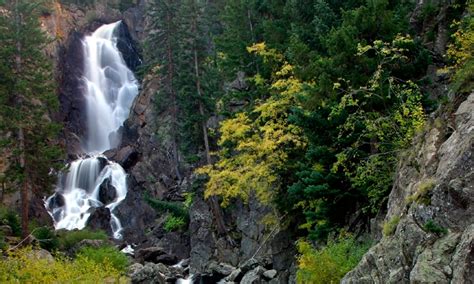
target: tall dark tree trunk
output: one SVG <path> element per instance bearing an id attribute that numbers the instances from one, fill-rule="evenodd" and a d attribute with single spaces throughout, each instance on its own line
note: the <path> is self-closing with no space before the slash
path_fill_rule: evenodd
<path id="1" fill-rule="evenodd" d="M 205 147 L 206 161 L 207 164 L 211 164 L 210 148 L 207 128 L 203 103 L 204 96 L 201 87 L 201 82 L 199 68 L 199 62 L 198 58 L 197 45 L 195 40 L 193 48 L 194 63 L 196 87 L 198 94 L 198 96 L 202 99 L 198 101 L 199 107 L 199 112 L 201 116 L 201 125 L 204 143 Z M 227 233 L 223 216 L 223 213 L 217 198 L 216 196 L 210 196 L 210 204 L 216 223 L 217 230 L 220 235 L 223 235 Z M 193 1 L 194 14 L 192 22 L 192 30 L 194 35 L 198 34 L 197 33 L 197 25 L 196 20 L 197 14 L 197 10 L 195 1 Z"/>
<path id="2" fill-rule="evenodd" d="M 26 160 L 25 137 L 24 126 L 20 124 L 17 133 L 18 140 L 19 160 L 20 167 L 23 174 L 22 178 L 21 195 L 21 201 L 22 233 L 23 237 L 28 236 L 29 232 L 28 228 L 29 218 L 29 176 L 26 170 Z M 19 11 L 19 4 L 17 0 L 15 2 L 15 23 L 16 27 L 15 44 L 16 49 L 15 60 L 15 71 L 17 75 L 21 74 L 22 64 L 22 58 L 21 54 L 22 50 L 22 45 L 20 39 L 20 33 L 22 22 L 22 16 Z M 15 99 L 18 107 L 22 112 L 23 98 L 16 86 L 15 95 Z"/>
<path id="3" fill-rule="evenodd" d="M 176 93 L 174 89 L 173 83 L 174 75 L 174 65 L 173 50 L 171 42 L 171 32 L 172 20 L 171 11 L 168 11 L 167 16 L 167 22 L 169 26 L 168 30 L 167 43 L 168 70 L 168 86 L 171 97 L 172 102 L 171 111 L 171 116 L 172 146 L 172 152 L 173 158 L 175 165 L 175 173 L 178 180 L 182 180 L 181 174 L 179 170 L 179 159 L 177 141 L 177 135 L 178 131 L 177 126 L 177 102 Z"/>

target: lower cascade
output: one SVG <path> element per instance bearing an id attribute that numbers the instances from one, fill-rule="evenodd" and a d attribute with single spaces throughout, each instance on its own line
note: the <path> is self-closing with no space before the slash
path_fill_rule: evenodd
<path id="1" fill-rule="evenodd" d="M 54 220 L 56 229 L 83 229 L 86 225 L 88 219 L 95 208 L 104 207 L 109 209 L 111 214 L 111 227 L 115 238 L 121 238 L 120 232 L 122 228 L 119 220 L 113 212 L 115 208 L 121 201 L 125 199 L 127 193 L 126 174 L 122 167 L 119 164 L 109 161 L 104 156 L 97 156 L 76 160 L 69 165 L 68 172 L 61 175 L 58 188 L 61 189 L 46 200 L 46 205 Z"/>
<path id="2" fill-rule="evenodd" d="M 54 222 L 56 229 L 83 229 L 87 224 L 89 218 L 97 209 L 110 215 L 110 228 L 115 238 L 120 239 L 122 227 L 119 218 L 113 213 L 119 203 L 125 199 L 127 192 L 127 175 L 123 168 L 117 163 L 110 161 L 101 153 L 119 145 L 120 141 L 119 129 L 127 117 L 134 99 L 138 93 L 138 85 L 133 73 L 127 66 L 117 46 L 117 40 L 116 31 L 121 21 L 99 27 L 94 33 L 83 40 L 84 64 L 84 75 L 82 79 L 84 83 L 85 112 L 87 116 L 87 134 L 83 142 L 84 146 L 85 157 L 75 160 L 67 166 L 67 170 L 60 175 L 55 194 L 46 199 L 45 205 Z"/>

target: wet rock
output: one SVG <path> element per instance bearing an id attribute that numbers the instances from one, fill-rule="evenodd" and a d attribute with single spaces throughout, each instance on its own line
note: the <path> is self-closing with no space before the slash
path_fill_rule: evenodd
<path id="1" fill-rule="evenodd" d="M 156 263 L 157 256 L 158 257 L 162 255 L 164 255 L 167 253 L 160 247 L 147 247 L 149 248 L 140 249 L 136 251 L 135 256 L 137 261 L 141 263 L 147 262 L 151 262 Z"/>
<path id="2" fill-rule="evenodd" d="M 116 156 L 115 159 L 126 171 L 136 164 L 139 158 L 139 154 L 133 147 L 129 146 L 125 146 L 118 151 Z"/>
<path id="3" fill-rule="evenodd" d="M 106 178 L 102 183 L 99 188 L 99 201 L 106 205 L 111 203 L 116 199 L 117 195 L 117 193 L 115 187 L 111 184 L 111 180 L 110 178 Z"/>
<path id="4" fill-rule="evenodd" d="M 66 122 L 65 129 L 65 134 L 66 138 L 80 137 L 84 137 L 86 132 L 85 122 L 87 121 L 85 112 L 83 110 L 85 106 L 85 100 L 84 96 L 76 94 L 82 94 L 83 90 L 82 73 L 84 61 L 82 47 L 82 41 L 83 33 L 76 31 L 70 33 L 65 44 L 59 48 L 59 59 L 58 66 L 61 76 L 59 84 L 59 91 L 60 111 L 58 112 L 61 116 L 58 120 Z M 82 152 L 80 139 L 66 139 L 67 145 L 67 152 L 73 154 L 79 154 Z"/>
<path id="5" fill-rule="evenodd" d="M 112 231 L 110 223 L 111 217 L 110 209 L 105 207 L 100 207 L 98 208 L 91 208 L 92 212 L 88 220 L 87 219 L 86 227 L 87 227 L 93 230 L 102 230 L 106 232 L 110 235 L 112 234 Z"/>
<path id="6" fill-rule="evenodd" d="M 117 47 L 121 53 L 123 58 L 129 69 L 133 71 L 133 72 L 137 71 L 138 67 L 141 65 L 142 61 L 139 54 L 136 42 L 132 38 L 129 31 L 128 27 L 126 23 L 122 21 L 115 32 L 118 38 L 116 43 Z"/>
<path id="7" fill-rule="evenodd" d="M 156 259 L 152 262 L 158 263 L 162 263 L 166 265 L 173 265 L 177 263 L 178 261 L 178 257 L 174 255 L 167 254 L 163 254 L 156 257 Z"/>
<path id="8" fill-rule="evenodd" d="M 143 196 L 145 189 L 137 184 L 136 179 L 132 176 L 128 176 L 127 181 L 128 191 L 125 199 L 114 209 L 114 213 L 121 222 L 123 229 L 122 233 L 123 239 L 129 243 L 143 243 L 147 238 L 145 235 L 146 227 L 153 223 L 156 217 L 156 212 L 144 201 Z"/>
<path id="9" fill-rule="evenodd" d="M 51 209 L 56 208 L 57 208 L 61 207 L 65 205 L 65 201 L 63 196 L 59 193 L 55 193 L 49 201 L 47 206 Z"/>

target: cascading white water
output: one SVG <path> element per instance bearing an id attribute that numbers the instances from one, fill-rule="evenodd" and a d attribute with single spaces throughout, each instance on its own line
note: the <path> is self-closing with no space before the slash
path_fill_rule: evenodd
<path id="1" fill-rule="evenodd" d="M 138 86 L 133 74 L 128 68 L 123 60 L 119 51 L 116 46 L 116 37 L 114 37 L 114 30 L 120 22 L 102 26 L 84 40 L 85 60 L 84 78 L 86 87 L 87 121 L 88 130 L 86 146 L 87 153 L 102 152 L 117 146 L 120 140 L 118 136 L 117 131 L 128 116 L 130 108 L 134 99 L 138 92 Z"/>
<path id="2" fill-rule="evenodd" d="M 120 142 L 120 137 L 117 132 L 127 118 L 134 99 L 138 93 L 138 84 L 132 72 L 126 65 L 116 45 L 117 41 L 115 31 L 121 21 L 101 26 L 91 36 L 86 36 L 83 42 L 85 63 L 84 78 L 87 122 L 87 135 L 84 145 L 84 151 L 88 157 L 79 159 L 70 164 L 67 172 L 60 175 L 59 182 L 55 194 L 46 200 L 46 207 L 53 218 L 56 229 L 84 229 L 93 208 L 104 206 L 110 210 L 111 214 L 110 225 L 115 238 L 121 238 L 122 227 L 119 219 L 115 216 L 114 211 L 118 204 L 126 198 L 127 190 L 126 173 L 119 164 L 107 160 L 101 153 L 117 146 Z M 101 190 L 114 192 L 103 192 L 102 195 L 108 195 L 110 198 L 101 198 Z"/>

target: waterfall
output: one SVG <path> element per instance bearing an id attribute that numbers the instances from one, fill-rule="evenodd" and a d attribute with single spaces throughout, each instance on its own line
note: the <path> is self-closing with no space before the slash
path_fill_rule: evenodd
<path id="1" fill-rule="evenodd" d="M 83 81 L 85 88 L 84 92 L 87 123 L 87 133 L 83 143 L 86 156 L 70 163 L 67 170 L 60 175 L 55 194 L 50 197 L 45 201 L 45 206 L 55 222 L 55 229 L 83 229 L 94 209 L 104 206 L 110 210 L 111 214 L 110 226 L 115 238 L 121 238 L 122 227 L 119 219 L 115 216 L 114 211 L 118 204 L 126 198 L 127 190 L 126 173 L 120 165 L 109 160 L 100 153 L 118 146 L 121 138 L 118 131 L 127 118 L 134 99 L 138 93 L 138 84 L 131 70 L 127 67 L 117 46 L 116 28 L 122 23 L 118 22 L 101 26 L 92 35 L 84 37 L 83 44 L 84 56 L 85 60 Z"/>

